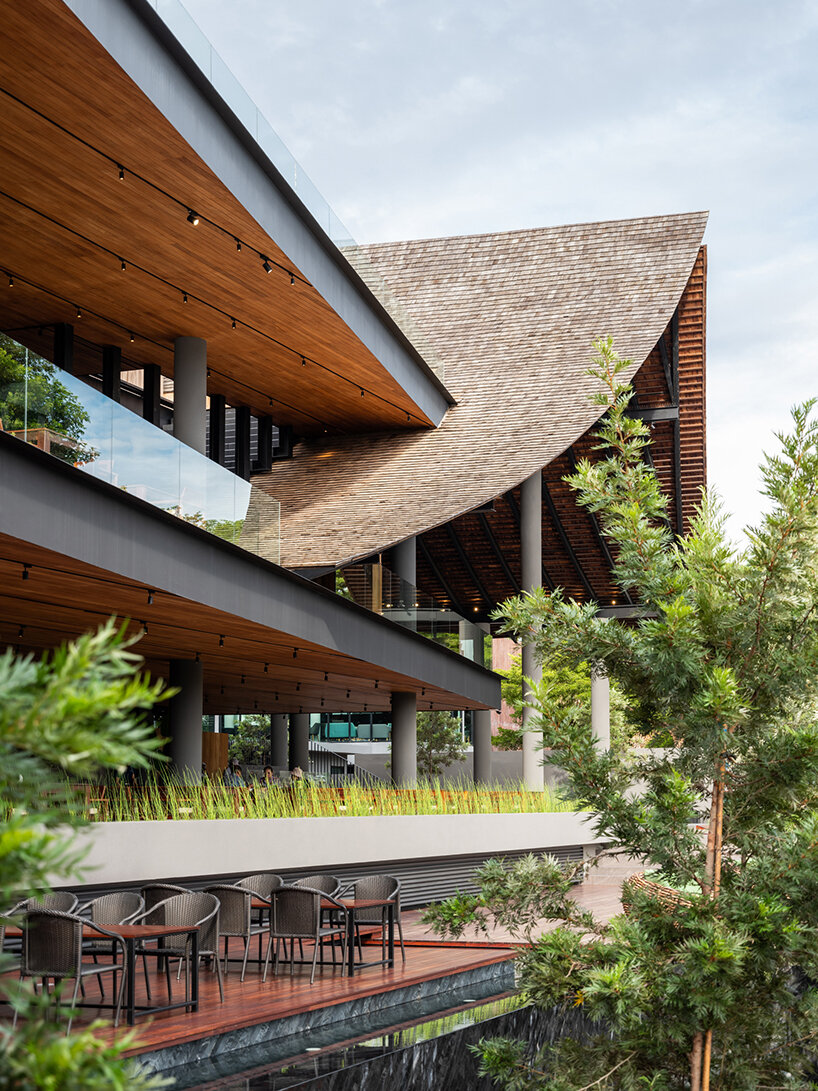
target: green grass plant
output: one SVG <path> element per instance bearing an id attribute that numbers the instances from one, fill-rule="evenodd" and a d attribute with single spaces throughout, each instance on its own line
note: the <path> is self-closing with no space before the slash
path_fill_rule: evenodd
<path id="1" fill-rule="evenodd" d="M 151 773 L 143 785 L 130 787 L 120 780 L 104 785 L 89 785 L 75 804 L 84 815 L 94 821 L 117 821 L 249 819 L 266 819 L 304 817 L 350 817 L 355 816 L 538 813 L 573 811 L 576 807 L 552 791 L 532 792 L 520 784 L 493 788 L 462 784 L 451 785 L 433 781 L 412 789 L 400 789 L 387 785 L 371 787 L 352 782 L 341 784 L 310 782 L 284 787 L 265 788 L 258 784 L 239 788 L 229 787 L 215 780 L 192 785 L 163 770 Z"/>

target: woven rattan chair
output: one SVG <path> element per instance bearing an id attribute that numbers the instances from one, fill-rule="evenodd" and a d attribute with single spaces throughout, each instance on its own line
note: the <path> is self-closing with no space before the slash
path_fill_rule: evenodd
<path id="1" fill-rule="evenodd" d="M 229 937 L 241 937 L 244 942 L 244 955 L 240 981 L 244 982 L 250 942 L 253 936 L 260 936 L 268 930 L 266 925 L 252 923 L 252 914 L 251 903 L 254 892 L 236 885 L 213 885 L 206 888 L 207 892 L 216 896 L 220 901 L 219 924 L 219 934 L 224 940 L 224 974 L 229 973 L 228 945 Z"/>
<path id="2" fill-rule="evenodd" d="M 67 913 L 74 913 L 78 905 L 78 898 L 73 893 L 66 891 L 54 891 L 43 894 L 38 898 L 30 898 L 19 901 L 6 915 L 11 915 L 38 910 L 52 910 Z"/>
<path id="3" fill-rule="evenodd" d="M 218 898 L 210 892 L 188 892 L 176 894 L 157 904 L 132 920 L 132 924 L 159 924 L 200 929 L 198 947 L 199 959 L 211 957 L 214 961 L 219 984 L 220 1000 L 224 1000 L 221 966 L 218 952 L 220 903 Z M 189 998 L 189 984 L 190 940 L 188 936 L 166 937 L 162 947 L 148 947 L 143 944 L 137 947 L 137 953 L 165 958 L 168 993 L 168 1003 L 172 1002 L 170 975 L 167 968 L 169 958 L 180 958 L 180 963 L 177 978 L 180 974 L 183 961 L 186 973 L 186 999 Z"/>
<path id="4" fill-rule="evenodd" d="M 242 888 L 250 890 L 254 894 L 263 899 L 269 900 L 273 890 L 280 888 L 283 884 L 283 880 L 279 875 L 269 872 L 264 872 L 247 876 L 237 881 L 235 885 Z"/>
<path id="5" fill-rule="evenodd" d="M 323 874 L 318 874 L 305 877 L 294 882 L 290 886 L 297 888 L 306 888 L 320 891 L 332 898 L 337 898 L 342 885 L 339 879 L 335 876 Z"/>
<path id="6" fill-rule="evenodd" d="M 61 980 L 75 978 L 75 984 L 71 1000 L 71 1009 L 75 1006 L 81 984 L 86 977 L 113 973 L 115 982 L 117 973 L 121 973 L 114 1025 L 118 1025 L 122 1002 L 125 974 L 125 945 L 122 939 L 102 926 L 92 924 L 78 915 L 45 909 L 36 909 L 26 913 L 23 923 L 23 940 L 20 979 L 28 977 Z M 83 960 L 83 929 L 93 928 L 115 950 L 119 947 L 122 954 L 122 962 L 115 960 L 109 964 L 84 965 Z M 68 1022 L 66 1034 L 70 1033 L 73 1016 L 73 1009 Z M 13 1026 L 16 1026 L 17 1014 L 15 1010 Z"/>
<path id="7" fill-rule="evenodd" d="M 266 980 L 272 946 L 275 940 L 274 976 L 277 972 L 281 941 L 290 942 L 290 971 L 292 977 L 294 970 L 294 942 L 308 940 L 315 942 L 311 969 L 310 984 L 314 982 L 316 966 L 319 949 L 325 939 L 342 937 L 342 969 L 345 963 L 347 928 L 345 906 L 322 890 L 294 886 L 280 888 L 272 893 L 270 931 L 262 981 Z M 323 926 L 322 901 L 331 900 L 341 917 L 342 922 Z M 335 964 L 335 950 L 333 944 L 333 964 Z"/>
<path id="8" fill-rule="evenodd" d="M 402 961 L 406 962 L 402 926 L 400 904 L 400 881 L 395 877 L 387 875 L 372 875 L 361 878 L 353 884 L 352 890 L 354 899 L 391 899 L 394 903 L 393 910 L 394 920 L 397 927 L 401 949 Z M 383 957 L 385 953 L 388 908 L 384 906 L 379 912 L 376 908 L 353 910 L 353 922 L 359 953 L 362 958 L 361 932 L 374 926 L 380 929 Z M 377 919 L 373 914 L 378 913 Z"/>
<path id="9" fill-rule="evenodd" d="M 173 884 L 163 883 L 152 883 L 144 886 L 141 890 L 141 894 L 144 904 L 144 913 L 148 912 L 165 900 L 178 894 L 189 893 L 188 888 Z M 146 960 L 143 955 L 143 964 L 148 1001 L 152 1000 L 152 995 Z M 150 923 L 157 924 L 166 923 L 158 916 L 152 918 Z M 159 962 L 161 967 L 161 958 Z"/>
<path id="10" fill-rule="evenodd" d="M 78 908 L 77 913 L 88 918 L 93 924 L 110 925 L 130 924 L 131 919 L 144 910 L 144 900 L 137 892 L 123 891 L 102 895 L 85 903 Z M 96 939 L 85 941 L 84 951 L 92 955 L 94 962 L 98 961 L 98 954 L 114 953 L 110 943 Z M 99 978 L 101 996 L 105 996 L 103 980 Z M 147 982 L 147 966 L 144 966 Z"/>

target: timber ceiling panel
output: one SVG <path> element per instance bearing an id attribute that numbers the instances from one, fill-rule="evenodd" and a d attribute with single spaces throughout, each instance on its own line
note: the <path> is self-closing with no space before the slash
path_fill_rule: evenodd
<path id="1" fill-rule="evenodd" d="M 205 713 L 265 712 L 388 711 L 393 690 L 417 693 L 420 708 L 460 709 L 474 706 L 466 699 L 336 651 L 301 641 L 295 644 L 292 636 L 163 591 L 159 591 L 7 535 L 0 535 L 0 644 L 38 654 L 84 632 L 91 631 L 114 614 L 127 621 L 129 633 L 140 637 L 136 649 L 153 675 L 167 679 L 169 658 L 201 658 L 204 674 Z"/>
<path id="2" fill-rule="evenodd" d="M 448 522 L 508 491 L 562 453 L 596 421 L 599 409 L 588 401 L 594 384 L 585 374 L 595 337 L 611 335 L 619 354 L 633 361 L 630 377 L 648 357 L 668 325 L 695 265 L 707 217 L 705 212 L 612 222 L 378 245 L 363 248 L 362 276 L 373 266 L 445 362 L 447 387 L 458 401 L 437 430 L 421 433 L 320 438 L 299 444 L 294 461 L 275 464 L 271 473 L 255 480 L 281 501 L 282 563 L 286 566 L 339 565 L 379 552 L 402 540 Z M 570 560 L 560 576 L 570 580 Z"/>
<path id="3" fill-rule="evenodd" d="M 209 391 L 295 428 L 297 434 L 414 428 L 431 423 L 266 233 L 60 0 L 28 0 L 3 6 L 3 48 L 0 52 L 0 162 L 0 269 L 15 276 L 15 288 L 0 290 L 0 327 L 27 344 L 37 327 L 69 321 L 87 341 L 120 346 L 134 362 L 159 364 L 166 375 L 173 375 L 172 340 L 186 334 L 208 340 Z M 207 218 L 195 227 L 186 221 L 188 208 Z M 255 250 L 279 265 L 267 275 Z"/>

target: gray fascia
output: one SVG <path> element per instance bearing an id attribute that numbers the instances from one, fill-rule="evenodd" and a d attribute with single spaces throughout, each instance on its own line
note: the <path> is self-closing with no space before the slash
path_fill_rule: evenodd
<path id="1" fill-rule="evenodd" d="M 146 0 L 65 0 L 66 4 L 254 218 L 429 419 L 437 426 L 454 400 L 434 372 L 299 199 L 266 154 Z"/>
<path id="2" fill-rule="evenodd" d="M 292 573 L 178 519 L 23 442 L 0 432 L 0 532 L 121 576 L 292 636 L 296 642 L 303 640 L 496 709 L 500 702 L 500 679 L 496 674 L 437 644 Z"/>

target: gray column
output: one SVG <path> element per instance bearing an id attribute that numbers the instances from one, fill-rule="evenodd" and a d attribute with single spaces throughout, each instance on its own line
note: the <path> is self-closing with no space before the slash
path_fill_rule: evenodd
<path id="1" fill-rule="evenodd" d="M 185 336 L 176 338 L 174 345 L 174 436 L 202 454 L 206 454 L 207 342 L 201 338 Z"/>
<path id="2" fill-rule="evenodd" d="M 288 746 L 288 726 L 286 714 L 273 714 L 271 718 L 270 739 L 270 764 L 275 768 L 288 768 L 289 751 Z"/>
<path id="3" fill-rule="evenodd" d="M 310 719 L 309 714 L 289 714 L 289 769 L 293 769 L 298 765 L 305 773 L 309 771 L 310 762 L 309 755 L 309 727 Z"/>
<path id="4" fill-rule="evenodd" d="M 415 693 L 406 693 L 392 692 L 391 772 L 393 783 L 398 786 L 414 786 L 417 782 L 417 697 Z"/>
<path id="5" fill-rule="evenodd" d="M 400 578 L 416 588 L 416 538 L 412 536 L 392 548 L 390 560 L 392 571 Z"/>
<path id="6" fill-rule="evenodd" d="M 472 717 L 473 773 L 474 784 L 490 784 L 492 775 L 492 753 L 491 710 L 473 710 Z"/>
<path id="7" fill-rule="evenodd" d="M 199 782 L 201 775 L 202 754 L 203 664 L 194 660 L 177 660 L 170 660 L 169 684 L 180 691 L 169 701 L 170 740 L 166 751 L 179 775 L 191 781 Z"/>
<path id="8" fill-rule="evenodd" d="M 520 514 L 522 591 L 530 591 L 542 584 L 542 472 L 538 471 L 522 483 Z M 544 790 L 544 770 L 542 764 L 542 754 L 538 747 L 542 733 L 533 727 L 534 710 L 524 706 L 522 719 L 523 737 L 523 781 L 530 790 Z M 541 668 L 535 659 L 533 644 L 524 644 L 522 648 L 522 675 L 537 682 L 541 677 Z M 524 702 L 530 699 L 530 688 L 524 683 Z"/>
<path id="9" fill-rule="evenodd" d="M 591 727 L 597 749 L 606 751 L 610 749 L 610 682 L 606 674 L 592 670 L 591 675 Z"/>

